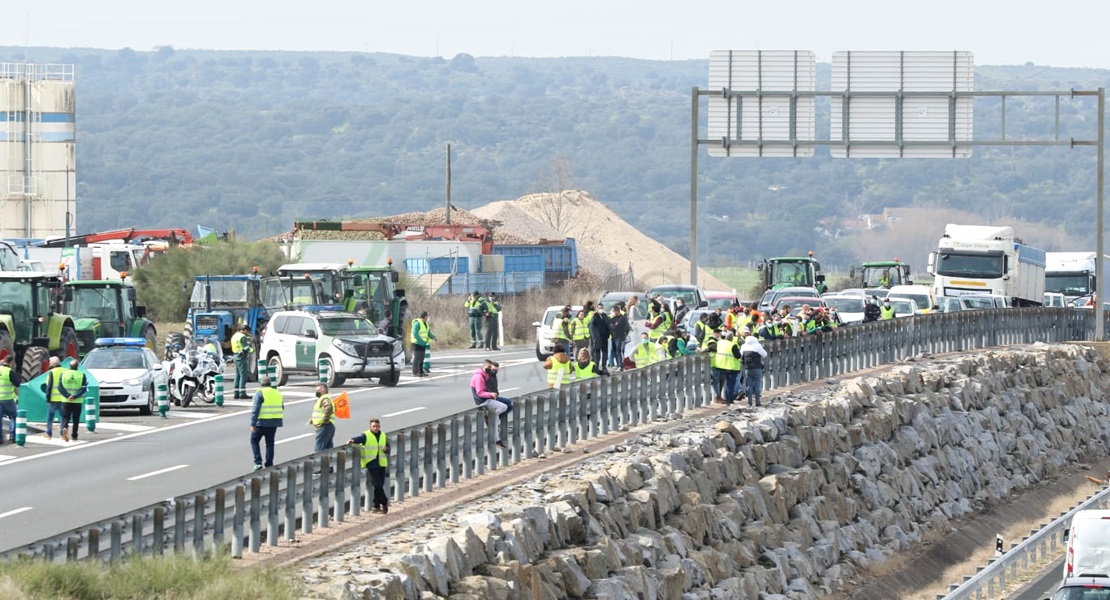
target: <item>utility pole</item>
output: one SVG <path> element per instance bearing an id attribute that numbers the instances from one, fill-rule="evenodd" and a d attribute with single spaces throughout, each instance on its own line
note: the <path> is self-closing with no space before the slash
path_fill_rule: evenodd
<path id="1" fill-rule="evenodd" d="M 451 225 L 451 147 L 450 143 L 446 143 L 446 196 L 445 200 L 446 218 L 446 224 Z"/>

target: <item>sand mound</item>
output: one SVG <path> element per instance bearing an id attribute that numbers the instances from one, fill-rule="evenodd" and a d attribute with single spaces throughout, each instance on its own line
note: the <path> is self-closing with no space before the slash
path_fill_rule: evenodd
<path id="1" fill-rule="evenodd" d="M 505 223 L 495 231 L 495 239 L 500 240 L 500 234 L 553 238 L 574 237 L 578 245 L 581 268 L 598 277 L 606 277 L 615 271 L 622 272 L 631 268 L 636 279 L 647 287 L 665 283 L 688 283 L 690 262 L 672 250 L 642 233 L 624 221 L 606 206 L 583 191 L 565 191 L 559 194 L 546 193 L 527 195 L 516 200 L 494 202 L 470 211 L 477 217 Z M 699 269 L 699 286 L 709 290 L 728 290 L 727 285 Z"/>

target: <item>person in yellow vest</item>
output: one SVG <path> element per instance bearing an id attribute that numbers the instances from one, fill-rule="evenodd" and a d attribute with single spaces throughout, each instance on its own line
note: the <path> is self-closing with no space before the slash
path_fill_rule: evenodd
<path id="1" fill-rule="evenodd" d="M 315 430 L 315 444 L 314 451 L 318 453 L 334 447 L 333 443 L 335 430 L 334 404 L 326 384 L 318 383 L 315 390 L 316 399 L 314 404 L 309 423 Z"/>
<path id="2" fill-rule="evenodd" d="M 561 344 L 556 344 L 554 348 L 554 354 L 546 359 L 543 367 L 547 372 L 548 388 L 558 388 L 570 382 L 571 374 L 571 360 L 567 353 L 566 347 Z"/>
<path id="3" fill-rule="evenodd" d="M 486 310 L 485 314 L 486 322 L 485 340 L 484 343 L 485 349 L 493 351 L 501 351 L 498 346 L 499 330 L 500 326 L 499 317 L 501 310 L 501 305 L 497 300 L 495 294 L 491 292 L 488 296 L 485 303 Z"/>
<path id="4" fill-rule="evenodd" d="M 576 318 L 573 319 L 571 326 L 573 344 L 575 351 L 584 348 L 588 348 L 590 343 L 589 320 L 588 314 L 584 308 L 578 311 Z"/>
<path id="5" fill-rule="evenodd" d="M 88 388 L 85 374 L 78 370 L 78 359 L 69 357 L 69 368 L 62 371 L 57 383 L 58 389 L 62 397 L 62 418 L 60 428 L 63 441 L 77 440 L 79 431 L 80 419 L 84 396 Z M 71 426 L 72 434 L 67 433 L 67 423 Z"/>
<path id="6" fill-rule="evenodd" d="M 726 330 L 722 338 L 716 344 L 716 356 L 717 366 L 720 370 L 722 378 L 723 398 L 715 402 L 722 403 L 728 406 L 732 405 L 738 393 L 737 388 L 738 379 L 742 368 L 741 353 L 732 331 Z"/>
<path id="7" fill-rule="evenodd" d="M 890 299 L 884 299 L 883 305 L 880 309 L 880 320 L 886 320 L 893 319 L 896 315 L 895 309 L 890 303 Z"/>
<path id="8" fill-rule="evenodd" d="M 436 337 L 431 331 L 427 319 L 428 315 L 427 311 L 421 311 L 419 318 L 412 321 L 412 326 L 410 334 L 410 340 L 413 352 L 412 372 L 414 376 L 423 377 L 428 375 L 424 368 L 424 360 L 431 343 Z"/>
<path id="9" fill-rule="evenodd" d="M 369 429 L 363 433 L 348 440 L 348 444 L 362 445 L 361 464 L 367 470 L 368 482 L 372 488 L 372 512 L 383 514 L 388 512 L 389 499 L 385 489 L 385 480 L 388 475 L 388 459 L 390 451 L 387 435 L 381 431 L 380 420 L 375 418 L 369 421 Z"/>
<path id="10" fill-rule="evenodd" d="M 250 360 L 250 355 L 253 350 L 252 340 L 249 326 L 243 324 L 230 340 L 230 349 L 235 361 L 234 399 L 248 399 L 246 388 L 249 376 Z"/>
<path id="11" fill-rule="evenodd" d="M 257 391 L 253 399 L 250 418 L 251 422 L 251 433 L 250 442 L 253 454 L 255 471 L 273 465 L 276 430 L 283 425 L 284 402 L 281 392 L 271 386 L 271 381 L 269 377 L 262 377 L 260 381 L 261 388 Z M 260 440 L 266 440 L 266 455 L 264 463 L 260 450 Z"/>
<path id="12" fill-rule="evenodd" d="M 648 332 L 643 332 L 632 356 L 634 364 L 637 369 L 643 368 L 656 362 L 656 344 L 650 338 Z"/>
<path id="13" fill-rule="evenodd" d="M 551 337 L 553 345 L 561 344 L 566 348 L 570 346 L 573 335 L 572 319 L 570 315 L 571 308 L 568 305 L 556 314 L 551 326 L 552 332 Z"/>
<path id="14" fill-rule="evenodd" d="M 12 369 L 13 357 L 11 352 L 0 359 L 0 444 L 4 443 L 3 417 L 8 417 L 9 423 L 10 441 L 15 442 L 15 427 L 18 409 L 17 404 L 18 389 L 21 383 L 20 374 Z"/>
<path id="15" fill-rule="evenodd" d="M 715 402 L 720 403 L 724 402 L 722 394 L 722 373 L 717 364 L 717 350 L 718 344 L 721 340 L 724 331 L 723 327 L 712 331 L 707 335 L 705 343 L 699 346 L 698 352 L 703 353 L 708 355 L 710 368 L 710 380 Z"/>
<path id="16" fill-rule="evenodd" d="M 572 365 L 574 376 L 576 381 L 581 381 L 602 375 L 607 374 L 600 369 L 592 359 L 589 349 L 584 348 L 579 350 L 575 361 Z"/>
<path id="17" fill-rule="evenodd" d="M 62 403 L 63 397 L 59 387 L 61 375 L 65 370 L 60 364 L 60 359 L 56 356 L 50 358 L 47 376 L 42 388 L 47 400 L 47 414 L 45 428 L 42 438 L 52 439 L 54 420 L 56 416 L 60 425 L 62 421 Z"/>

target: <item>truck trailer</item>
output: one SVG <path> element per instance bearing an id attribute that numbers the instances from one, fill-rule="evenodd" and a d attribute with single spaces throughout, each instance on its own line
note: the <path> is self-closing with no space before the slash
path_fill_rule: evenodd
<path id="1" fill-rule="evenodd" d="M 1043 305 L 1045 286 L 1046 254 L 1043 250 L 1025 245 L 1014 235 L 1013 228 L 1008 226 L 983 226 L 948 224 L 935 252 L 929 254 L 928 270 L 934 277 L 934 292 L 936 296 L 958 296 L 970 294 L 993 294 L 1007 297 L 1013 307 Z"/>

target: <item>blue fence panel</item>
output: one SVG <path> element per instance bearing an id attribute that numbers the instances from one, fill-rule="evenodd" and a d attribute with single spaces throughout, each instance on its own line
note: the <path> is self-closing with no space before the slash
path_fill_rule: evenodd
<path id="1" fill-rule="evenodd" d="M 504 273 L 545 271 L 545 256 L 538 252 L 530 255 L 508 255 L 504 256 Z"/>
<path id="2" fill-rule="evenodd" d="M 465 273 L 469 273 L 469 261 L 468 257 L 440 257 L 429 260 L 429 272 L 435 274 Z"/>
<path id="3" fill-rule="evenodd" d="M 413 276 L 420 276 L 429 273 L 429 260 L 422 258 L 412 258 L 404 260 L 404 265 L 406 272 Z"/>
<path id="4" fill-rule="evenodd" d="M 578 264 L 576 246 L 573 240 L 568 238 L 564 244 L 556 245 L 496 245 L 492 248 L 494 254 L 506 256 L 530 256 L 538 253 L 544 257 L 544 270 L 550 272 L 568 272 L 572 278 L 577 274 Z"/>

